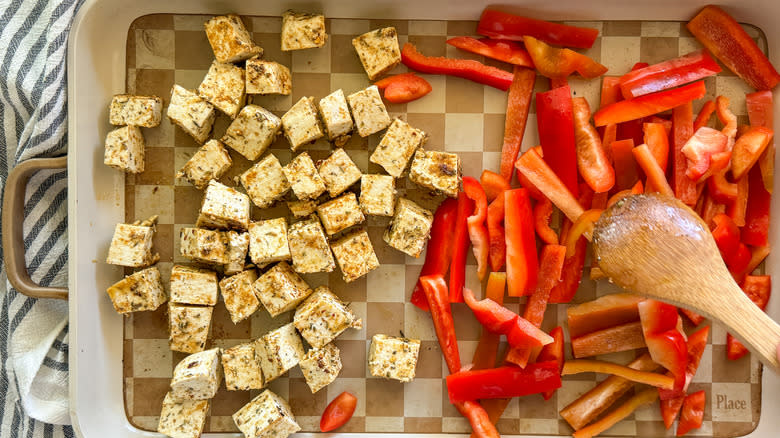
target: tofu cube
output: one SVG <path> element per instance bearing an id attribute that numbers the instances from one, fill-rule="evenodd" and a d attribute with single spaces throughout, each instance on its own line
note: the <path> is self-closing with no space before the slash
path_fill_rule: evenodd
<path id="1" fill-rule="evenodd" d="M 251 161 L 257 160 L 275 139 L 281 125 L 281 119 L 271 112 L 257 105 L 246 105 L 228 127 L 221 140 L 227 145 Z"/>
<path id="2" fill-rule="evenodd" d="M 365 275 L 380 266 L 368 234 L 365 230 L 358 230 L 347 235 L 335 242 L 331 244 L 331 248 L 341 269 L 345 282 L 351 282 Z"/>
<path id="3" fill-rule="evenodd" d="M 159 126 L 161 121 L 163 102 L 161 98 L 156 96 L 146 96 L 122 94 L 113 96 L 110 106 L 109 117 L 111 125 L 123 126 L 124 125 L 144 127 L 149 128 Z"/>
<path id="4" fill-rule="evenodd" d="M 302 341 L 293 324 L 290 323 L 271 331 L 262 336 L 255 342 L 256 354 L 260 361 L 266 385 L 297 365 L 304 355 L 304 351 Z"/>
<path id="5" fill-rule="evenodd" d="M 269 390 L 265 390 L 233 415 L 234 422 L 239 430 L 248 438 L 285 438 L 301 429 L 297 423 L 289 405 L 285 400 Z"/>
<path id="6" fill-rule="evenodd" d="M 342 196 L 322 204 L 316 208 L 319 216 L 327 234 L 331 236 L 345 229 L 363 222 L 365 218 L 361 211 L 355 194 L 350 192 Z"/>
<path id="7" fill-rule="evenodd" d="M 177 178 L 185 178 L 196 187 L 201 190 L 205 189 L 211 179 L 216 180 L 226 173 L 232 164 L 232 160 L 228 152 L 220 141 L 212 139 L 202 146 L 187 162 L 177 174 Z"/>
<path id="8" fill-rule="evenodd" d="M 362 172 L 343 149 L 337 148 L 331 155 L 319 165 L 318 172 L 324 183 L 331 197 L 338 196 L 359 180 L 362 175 Z"/>
<path id="9" fill-rule="evenodd" d="M 167 436 L 177 438 L 197 438 L 201 436 L 206 420 L 210 405 L 210 400 L 190 400 L 181 402 L 174 400 L 169 391 L 164 398 L 157 431 L 158 432 Z"/>
<path id="10" fill-rule="evenodd" d="M 383 237 L 386 243 L 392 247 L 413 257 L 418 257 L 422 251 L 429 236 L 433 220 L 433 214 L 429 211 L 421 207 L 412 201 L 405 198 L 400 198 L 396 206 L 395 215 L 392 220 L 390 226 L 385 232 Z"/>
<path id="11" fill-rule="evenodd" d="M 261 95 L 273 94 L 290 95 L 292 88 L 291 74 L 288 67 L 276 62 L 264 60 L 257 58 L 253 58 L 246 61 L 246 94 L 263 94 Z"/>
<path id="12" fill-rule="evenodd" d="M 250 200 L 247 195 L 213 180 L 207 186 L 196 225 L 198 227 L 209 227 L 213 228 L 246 230 L 249 224 L 250 208 Z"/>
<path id="13" fill-rule="evenodd" d="M 169 345 L 171 350 L 188 353 L 195 353 L 204 351 L 210 330 L 213 307 L 193 306 L 169 303 Z"/>
<path id="14" fill-rule="evenodd" d="M 213 106 L 194 92 L 186 89 L 178 85 L 174 85 L 172 89 L 171 99 L 167 111 L 167 117 L 175 124 L 201 144 L 207 140 L 216 116 L 216 112 Z"/>
<path id="15" fill-rule="evenodd" d="M 290 144 L 293 151 L 297 150 L 300 146 L 311 143 L 324 136 L 324 133 L 320 125 L 316 108 L 314 103 L 313 98 L 304 96 L 297 102 L 283 115 L 281 119 L 283 131 L 286 138 Z"/>
<path id="16" fill-rule="evenodd" d="M 259 266 L 278 261 L 286 260 L 290 260 L 290 254 L 287 236 L 287 223 L 285 218 L 276 218 L 273 219 L 255 222 L 251 222 L 249 226 L 250 246 L 249 254 L 252 262 Z"/>
<path id="17" fill-rule="evenodd" d="M 395 182 L 394 177 L 387 175 L 362 175 L 361 180 L 361 191 L 359 201 L 361 209 L 365 215 L 388 216 L 392 216 L 394 212 Z"/>
<path id="18" fill-rule="evenodd" d="M 157 267 L 150 267 L 127 276 L 107 289 L 107 293 L 110 298 L 115 309 L 118 313 L 123 314 L 138 311 L 154 311 L 168 299 L 162 283 L 160 273 Z"/>
<path id="19" fill-rule="evenodd" d="M 409 382 L 413 380 L 415 376 L 415 370 L 418 358 L 420 346 L 420 340 L 388 336 L 381 334 L 377 334 L 372 337 L 372 341 L 369 350 L 368 364 L 370 373 L 372 376 L 398 380 L 402 382 Z"/>
<path id="20" fill-rule="evenodd" d="M 145 141 L 140 129 L 135 126 L 127 126 L 110 131 L 107 135 L 105 143 L 104 164 L 115 169 L 130 173 L 140 173 L 144 171 L 145 165 Z"/>
<path id="21" fill-rule="evenodd" d="M 279 161 L 273 154 L 269 154 L 264 158 L 256 163 L 249 169 L 240 175 L 239 180 L 254 204 L 261 208 L 265 208 L 269 207 L 277 200 L 281 198 L 290 190 L 290 185 Z"/>
<path id="22" fill-rule="evenodd" d="M 321 348 L 333 341 L 344 331 L 349 328 L 362 329 L 362 321 L 326 286 L 319 286 L 295 311 L 293 322 L 303 338 L 314 348 Z"/>
<path id="23" fill-rule="evenodd" d="M 382 100 L 377 87 L 373 85 L 365 89 L 352 94 L 347 97 L 348 103 L 351 110 L 357 132 L 362 138 L 378 132 L 387 127 L 391 124 L 391 119 Z"/>
<path id="24" fill-rule="evenodd" d="M 219 282 L 219 285 L 225 305 L 229 313 L 233 323 L 237 324 L 252 315 L 259 308 L 259 301 L 256 296 L 253 284 L 257 279 L 257 273 L 253 268 L 240 273 L 224 278 Z"/>
<path id="25" fill-rule="evenodd" d="M 288 10 L 282 16 L 281 45 L 281 50 L 286 51 L 299 50 L 324 46 L 327 40 L 327 35 L 325 27 L 325 15 L 296 12 Z"/>
<path id="26" fill-rule="evenodd" d="M 217 304 L 218 285 L 216 272 L 208 270 L 179 265 L 174 265 L 171 272 L 170 281 L 170 299 L 171 303 L 212 306 Z"/>
<path id="27" fill-rule="evenodd" d="M 138 225 L 132 224 L 123 224 L 121 223 L 116 225 L 113 237 L 109 249 L 106 263 L 116 265 L 130 267 L 145 267 L 156 263 L 159 259 L 159 254 L 152 253 L 153 238 L 155 230 L 153 226 Z"/>
<path id="28" fill-rule="evenodd" d="M 328 242 L 323 229 L 318 219 L 312 218 L 292 224 L 288 230 L 288 241 L 290 249 L 293 266 L 296 272 L 303 274 L 321 272 L 332 272 L 336 266 L 329 247 Z"/>
<path id="29" fill-rule="evenodd" d="M 324 182 L 318 172 L 311 157 L 305 151 L 297 156 L 289 163 L 283 167 L 283 172 L 289 182 L 294 194 L 301 200 L 317 199 L 326 189 Z"/>
<path id="30" fill-rule="evenodd" d="M 345 95 L 342 89 L 338 89 L 327 96 L 319 100 L 318 105 L 319 113 L 329 140 L 335 143 L 336 146 L 342 146 L 350 139 L 353 126 L 353 122 Z"/>
<path id="31" fill-rule="evenodd" d="M 245 87 L 245 78 L 244 69 L 233 64 L 214 61 L 211 65 L 206 75 L 198 88 L 198 94 L 204 99 L 231 118 L 235 118 L 244 105 L 246 100 Z"/>
<path id="32" fill-rule="evenodd" d="M 312 214 L 316 211 L 317 203 L 316 201 L 308 200 L 306 201 L 289 201 L 286 203 L 288 207 L 295 217 L 298 218 L 306 217 Z"/>
<path id="33" fill-rule="evenodd" d="M 328 344 L 322 348 L 309 350 L 299 364 L 306 382 L 312 393 L 315 393 L 335 380 L 342 368 L 339 349 L 333 344 Z"/>
<path id="34" fill-rule="evenodd" d="M 401 62 L 401 55 L 397 35 L 397 30 L 393 27 L 387 27 L 374 30 L 361 35 L 353 39 L 352 43 L 368 76 L 369 80 L 373 81 L 383 74 L 391 70 Z"/>
<path id="35" fill-rule="evenodd" d="M 291 267 L 285 262 L 280 262 L 260 276 L 254 284 L 254 289 L 257 296 L 263 305 L 273 318 L 285 312 L 295 309 L 301 301 L 302 301 L 312 293 L 311 289 L 303 279 L 293 271 Z"/>
<path id="36" fill-rule="evenodd" d="M 370 157 L 370 161 L 381 166 L 391 175 L 397 178 L 401 177 L 409 162 L 416 150 L 424 143 L 427 138 L 425 132 L 414 128 L 407 123 L 399 119 L 395 119 L 387 130 L 380 142 Z"/>
<path id="37" fill-rule="evenodd" d="M 244 270 L 249 246 L 249 234 L 246 232 L 231 231 L 225 232 L 227 241 L 227 261 L 223 269 L 223 273 L 226 275 L 232 275 L 240 272 Z"/>
<path id="38" fill-rule="evenodd" d="M 227 237 L 225 233 L 218 231 L 199 228 L 182 228 L 180 232 L 180 251 L 181 255 L 196 261 L 213 264 L 226 264 L 228 261 L 228 246 Z"/>
<path id="39" fill-rule="evenodd" d="M 205 23 L 205 27 L 206 35 L 212 48 L 217 61 L 224 63 L 241 61 L 255 56 L 259 56 L 263 54 L 263 49 L 254 43 L 250 34 L 239 16 L 234 14 L 230 14 L 223 16 L 217 16 L 212 18 Z"/>
<path id="40" fill-rule="evenodd" d="M 418 185 L 432 190 L 436 192 L 440 192 L 447 196 L 456 198 L 460 189 L 461 173 L 461 163 L 458 154 L 436 151 L 426 151 L 420 147 L 415 154 L 412 163 L 409 177 L 411 181 Z"/>
<path id="41" fill-rule="evenodd" d="M 213 398 L 219 388 L 221 379 L 221 371 L 219 353 L 219 347 L 188 355 L 178 363 L 174 369 L 171 384 L 171 398 L 176 401 L 197 400 L 205 400 Z"/>
<path id="42" fill-rule="evenodd" d="M 232 391 L 238 390 L 243 391 L 253 389 L 260 389 L 264 387 L 264 380 L 260 363 L 255 354 L 255 347 L 253 343 L 247 343 L 238 345 L 222 351 L 221 357 L 226 386 L 226 389 Z"/>

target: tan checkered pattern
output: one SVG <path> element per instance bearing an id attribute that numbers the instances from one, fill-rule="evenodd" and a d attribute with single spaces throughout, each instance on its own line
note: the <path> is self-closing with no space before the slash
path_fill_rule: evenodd
<path id="1" fill-rule="evenodd" d="M 288 400 L 304 431 L 318 431 L 319 416 L 329 401 L 345 389 L 358 396 L 357 410 L 342 432 L 376 432 L 465 433 L 470 427 L 448 402 L 444 378 L 446 371 L 429 316 L 407 302 L 424 258 L 413 259 L 388 247 L 380 238 L 388 218 L 368 217 L 367 227 L 382 267 L 359 280 L 345 285 L 339 272 L 305 276 L 312 287 L 327 283 L 364 320 L 364 330 L 349 330 L 336 341 L 345 364 L 337 381 L 312 396 L 298 367 L 271 383 L 271 389 Z M 289 53 L 280 52 L 280 17 L 245 17 L 244 22 L 265 51 L 264 57 L 292 68 L 293 95 L 254 97 L 254 102 L 280 115 L 302 96 L 321 97 L 340 87 L 349 94 L 370 84 L 351 45 L 351 38 L 368 30 L 390 25 L 397 27 L 400 43 L 413 42 L 424 54 L 477 59 L 506 69 L 505 65 L 454 49 L 444 43 L 449 36 L 475 35 L 476 22 L 355 20 L 328 19 L 329 40 L 323 48 Z M 426 98 L 406 104 L 387 106 L 391 116 L 398 116 L 431 135 L 426 148 L 460 153 L 466 175 L 478 176 L 484 168 L 497 170 L 502 142 L 506 93 L 459 78 L 424 75 L 434 88 Z M 192 139 L 164 118 L 161 127 L 143 130 L 147 143 L 147 171 L 126 177 L 126 221 L 160 215 L 154 244 L 161 257 L 159 267 L 166 283 L 173 263 L 189 263 L 178 254 L 178 230 L 195 223 L 202 192 L 173 176 L 198 148 Z M 191 15 L 154 15 L 138 18 L 129 29 L 127 43 L 127 92 L 162 96 L 167 106 L 173 83 L 195 89 L 208 70 L 213 55 L 203 30 L 203 22 L 210 17 Z M 760 365 L 748 358 L 732 363 L 725 359 L 725 331 L 716 325 L 691 390 L 706 389 L 708 402 L 703 427 L 692 435 L 727 437 L 745 435 L 756 427 L 760 411 Z M 167 343 L 166 306 L 156 312 L 137 312 L 126 319 L 124 339 L 124 372 L 127 415 L 135 426 L 154 431 L 173 368 L 185 354 L 170 351 Z M 621 75 L 639 61 L 653 63 L 697 49 L 699 45 L 679 22 L 591 22 L 577 24 L 599 28 L 601 36 L 586 54 L 608 66 L 610 75 Z M 497 426 L 502 434 L 570 435 L 571 429 L 556 412 L 597 383 L 596 375 L 567 376 L 563 386 L 549 403 L 536 396 L 513 400 Z M 423 340 L 415 381 L 406 384 L 369 377 L 366 356 L 371 336 L 377 333 L 400 334 Z M 291 320 L 290 312 L 272 320 L 262 308 L 246 321 L 233 325 L 223 303 L 216 304 L 209 346 L 228 347 L 252 339 Z M 222 388 L 213 401 L 206 432 L 236 431 L 230 416 L 258 392 L 228 392 Z M 642 409 L 604 435 L 669 436 L 664 428 L 656 405 Z M 733 111 L 745 120 L 744 94 L 749 88 L 726 69 L 719 77 L 707 79 L 708 99 L 723 93 L 731 98 Z M 466 307 L 460 304 L 453 307 L 463 362 L 472 356 L 479 336 L 479 326 Z M 345 148 L 363 172 L 384 173 L 367 158 L 381 137 L 375 134 L 366 140 L 354 135 Z M 575 302 L 584 302 L 615 290 L 608 282 L 594 283 L 585 275 Z M 600 82 L 570 78 L 574 95 L 586 97 L 595 109 L 599 100 Z M 403 179 L 398 182 L 400 192 L 433 209 L 440 201 Z M 231 150 L 233 165 L 220 182 L 235 186 L 234 178 L 252 164 Z M 542 327 L 546 330 L 565 323 L 565 305 L 551 305 Z M 531 107 L 523 150 L 538 143 L 535 108 Z M 253 207 L 253 218 L 292 217 L 282 202 L 263 212 Z M 284 165 L 291 159 L 290 147 L 281 136 L 270 148 Z M 326 157 L 332 148 L 326 141 L 319 141 L 305 148 L 315 161 Z M 467 281 L 472 289 L 479 289 L 473 257 L 469 256 Z M 219 138 L 229 124 L 226 115 L 218 116 L 212 137 Z M 726 409 L 726 400 L 746 401 L 744 409 Z M 628 363 L 634 352 L 605 358 Z M 546 91 L 549 82 L 540 77 L 536 91 Z M 515 298 L 507 306 L 516 312 L 521 307 Z M 759 31 L 749 29 L 764 47 Z M 402 64 L 391 73 L 406 72 Z"/>

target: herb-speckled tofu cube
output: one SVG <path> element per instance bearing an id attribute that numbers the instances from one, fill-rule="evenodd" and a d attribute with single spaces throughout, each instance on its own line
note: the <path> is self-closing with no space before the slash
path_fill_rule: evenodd
<path id="1" fill-rule="evenodd" d="M 450 197 L 456 198 L 460 189 L 461 173 L 461 164 L 458 154 L 436 151 L 426 151 L 420 147 L 415 154 L 412 163 L 409 177 L 411 181 L 418 185 L 432 190 L 436 192 L 440 192 Z"/>
<path id="2" fill-rule="evenodd" d="M 368 364 L 370 372 L 372 376 L 398 380 L 402 382 L 409 382 L 413 380 L 415 376 L 415 371 L 419 353 L 420 345 L 420 341 L 413 339 L 394 337 L 381 334 L 377 334 L 372 337 L 372 341 L 369 350 Z"/>
<path id="3" fill-rule="evenodd" d="M 204 196 L 196 225 L 198 227 L 208 227 L 213 228 L 246 230 L 249 224 L 250 208 L 250 200 L 247 195 L 220 183 L 212 180 L 207 187 Z"/>
<path id="4" fill-rule="evenodd" d="M 110 298 L 115 309 L 118 313 L 123 314 L 138 311 L 150 311 L 155 310 L 167 300 L 167 296 L 162 283 L 160 273 L 157 267 L 150 267 L 127 276 L 107 289 L 107 293 Z"/>
<path id="5" fill-rule="evenodd" d="M 296 309 L 293 321 L 295 326 L 310 345 L 315 348 L 320 348 L 333 341 L 344 331 L 349 328 L 362 329 L 362 321 L 326 286 L 320 286 Z"/>
<path id="6" fill-rule="evenodd" d="M 301 429 L 297 423 L 289 405 L 285 400 L 269 390 L 265 390 L 233 415 L 233 421 L 246 438 L 285 438 Z"/>
<path id="7" fill-rule="evenodd" d="M 198 94 L 204 99 L 231 118 L 235 118 L 240 110 L 244 105 L 246 100 L 245 89 L 245 78 L 243 69 L 233 64 L 214 61 L 210 67 L 206 76 L 205 76 L 198 89 Z"/>
<path id="8" fill-rule="evenodd" d="M 219 347 L 208 350 L 191 354 L 180 361 L 174 368 L 170 394 L 173 400 L 181 401 L 190 400 L 204 400 L 213 398 L 219 388 L 221 379 L 221 370 L 219 354 Z"/>
<path id="9" fill-rule="evenodd" d="M 338 196 L 359 180 L 362 174 L 360 170 L 343 149 L 338 148 L 326 159 L 320 164 L 318 171 L 331 197 Z"/>
<path id="10" fill-rule="evenodd" d="M 365 89 L 352 94 L 347 97 L 348 103 L 351 110 L 357 132 L 362 137 L 366 137 L 382 130 L 389 126 L 391 122 L 390 117 L 382 100 L 377 87 L 373 85 Z"/>
<path id="11" fill-rule="evenodd" d="M 352 226 L 363 222 L 365 218 L 360 209 L 358 204 L 356 195 L 350 192 L 340 197 L 324 203 L 317 207 L 317 212 L 328 235 L 333 235 L 343 230 Z"/>
<path id="12" fill-rule="evenodd" d="M 338 89 L 327 96 L 319 100 L 318 105 L 319 112 L 329 140 L 333 142 L 338 146 L 342 146 L 350 139 L 353 126 L 353 122 L 345 95 L 342 89 Z"/>
<path id="13" fill-rule="evenodd" d="M 300 360 L 305 355 L 301 338 L 292 323 L 290 323 L 267 333 L 255 341 L 256 354 L 260 361 L 264 377 L 266 384 L 272 381 L 286 372 L 298 364 Z"/>
<path id="14" fill-rule="evenodd" d="M 108 253 L 106 263 L 116 265 L 130 267 L 145 267 L 155 263 L 159 260 L 159 254 L 152 253 L 152 241 L 155 230 L 153 223 L 149 225 L 123 224 L 121 223 L 116 225 L 114 233 Z M 152 223 L 156 220 L 153 216 Z"/>
<path id="15" fill-rule="evenodd" d="M 315 393 L 335 380 L 342 368 L 339 349 L 333 344 L 328 344 L 321 348 L 309 350 L 299 364 L 306 382 L 312 393 Z"/>
<path id="16" fill-rule="evenodd" d="M 387 27 L 374 30 L 361 35 L 353 39 L 352 43 L 371 82 L 383 74 L 389 71 L 401 62 L 401 55 L 397 35 L 397 30 L 393 27 Z"/>
<path id="17" fill-rule="evenodd" d="M 305 151 L 297 156 L 289 163 L 283 167 L 283 171 L 296 197 L 301 200 L 317 199 L 326 189 L 324 182 L 318 172 L 311 157 Z"/>
<path id="18" fill-rule="evenodd" d="M 232 275 L 244 270 L 249 247 L 249 234 L 246 232 L 231 231 L 226 231 L 227 247 L 227 261 L 224 267 L 223 271 L 225 275 Z"/>
<path id="19" fill-rule="evenodd" d="M 304 13 L 287 10 L 282 16 L 281 45 L 281 51 L 289 51 L 320 47 L 324 46 L 327 40 L 327 35 L 325 27 L 325 19 L 324 15 Z"/>
<path id="20" fill-rule="evenodd" d="M 280 262 L 263 274 L 254 284 L 255 293 L 261 302 L 272 317 L 275 317 L 285 312 L 295 309 L 298 304 L 311 294 L 312 290 L 304 280 L 292 270 L 292 268 L 285 262 Z"/>
<path id="21" fill-rule="evenodd" d="M 368 234 L 365 230 L 358 230 L 347 235 L 330 245 L 341 270 L 345 282 L 351 282 L 365 275 L 380 266 Z"/>
<path id="22" fill-rule="evenodd" d="M 224 135 L 221 139 L 225 144 L 238 152 L 249 160 L 254 161 L 258 159 L 275 139 L 281 126 L 281 121 L 279 117 L 267 110 L 257 105 L 246 105 L 228 127 Z"/>
<path id="23" fill-rule="evenodd" d="M 253 268 L 240 273 L 224 278 L 219 282 L 219 285 L 225 305 L 229 313 L 233 323 L 237 324 L 252 315 L 259 308 L 259 301 L 256 296 L 253 284 L 257 279 L 257 273 Z"/>
<path id="24" fill-rule="evenodd" d="M 224 16 L 217 16 L 210 19 L 205 24 L 206 35 L 212 48 L 217 61 L 225 63 L 241 61 L 255 56 L 259 56 L 263 54 L 263 49 L 254 43 L 250 34 L 239 16 L 234 14 L 229 14 Z"/>
<path id="25" fill-rule="evenodd" d="M 276 62 L 263 60 L 258 58 L 253 58 L 246 61 L 246 94 L 273 94 L 290 95 L 292 88 L 291 74 L 288 67 Z"/>
<path id="26" fill-rule="evenodd" d="M 196 187 L 201 190 L 205 189 L 209 181 L 218 179 L 225 174 L 232 164 L 232 160 L 229 154 L 220 141 L 212 139 L 205 144 L 193 155 L 176 175 L 179 178 L 183 177 Z"/>
<path id="27" fill-rule="evenodd" d="M 174 265 L 171 272 L 170 281 L 170 301 L 173 303 L 199 305 L 213 306 L 217 304 L 218 285 L 216 272 L 210 270 L 202 269 L 179 265 Z"/>
<path id="28" fill-rule="evenodd" d="M 240 175 L 239 180 L 254 204 L 261 208 L 266 208 L 271 206 L 275 201 L 279 199 L 290 190 L 290 185 L 279 161 L 273 154 L 269 154 L 264 158 L 256 163 L 249 169 Z"/>
<path id="29" fill-rule="evenodd" d="M 391 175 L 396 178 L 400 177 L 406 168 L 415 151 L 424 143 L 427 138 L 426 134 L 422 131 L 414 128 L 407 123 L 399 119 L 395 119 L 387 130 L 380 142 L 370 157 L 370 161 L 381 166 Z"/>
<path id="30" fill-rule="evenodd" d="M 361 180 L 361 191 L 359 201 L 361 209 L 365 215 L 392 216 L 394 212 L 395 199 L 395 181 L 393 177 L 388 175 L 371 175 L 362 175 Z"/>
<path id="31" fill-rule="evenodd" d="M 384 240 L 392 247 L 413 257 L 418 257 L 422 251 L 429 236 L 433 218 L 433 214 L 429 211 L 421 207 L 412 201 L 404 198 L 400 198 L 396 206 L 396 211 L 389 228 L 384 232 Z"/>
<path id="32" fill-rule="evenodd" d="M 332 272 L 336 266 L 329 247 L 327 238 L 321 225 L 317 217 L 291 224 L 288 230 L 288 241 L 294 268 L 296 272 L 304 274 L 308 273 L 325 272 Z"/>
<path id="33" fill-rule="evenodd" d="M 161 122 L 163 102 L 161 98 L 156 96 L 143 96 L 135 95 L 122 94 L 113 96 L 109 112 L 110 124 L 120 126 L 127 125 L 145 127 L 149 128 L 158 126 Z"/>
<path id="34" fill-rule="evenodd" d="M 287 223 L 285 218 L 276 218 L 262 221 L 251 222 L 249 226 L 250 246 L 249 256 L 256 265 L 261 266 L 273 262 L 290 259 L 290 254 L 287 236 Z"/>
<path id="35" fill-rule="evenodd" d="M 188 353 L 196 353 L 204 350 L 210 330 L 213 307 L 192 306 L 169 303 L 169 344 L 171 350 Z"/>
<path id="36" fill-rule="evenodd" d="M 283 131 L 286 138 L 290 144 L 293 151 L 306 144 L 311 143 L 324 136 L 324 133 L 320 125 L 316 108 L 312 97 L 303 97 L 298 101 L 281 117 Z"/>
<path id="37" fill-rule="evenodd" d="M 196 228 L 182 228 L 180 232 L 180 251 L 181 255 L 196 261 L 213 264 L 226 264 L 228 261 L 228 246 L 227 237 L 225 233 L 219 231 Z"/>
<path id="38" fill-rule="evenodd" d="M 157 431 L 160 433 L 173 438 L 197 438 L 201 436 L 205 423 L 210 404 L 210 400 L 191 400 L 180 402 L 174 400 L 170 392 L 164 398 Z"/>
<path id="39" fill-rule="evenodd" d="M 107 135 L 105 143 L 104 164 L 115 169 L 130 173 L 140 173 L 144 171 L 145 165 L 145 141 L 140 129 L 135 126 L 127 126 L 110 131 Z"/>
<path id="40" fill-rule="evenodd" d="M 213 106 L 194 92 L 186 89 L 178 85 L 173 85 L 171 99 L 167 111 L 167 117 L 175 124 L 201 144 L 207 140 L 216 116 L 216 112 Z"/>
<path id="41" fill-rule="evenodd" d="M 264 387 L 264 380 L 260 363 L 255 354 L 255 347 L 253 343 L 247 343 L 238 345 L 222 351 L 221 355 L 223 371 L 225 379 L 226 389 L 230 391 L 241 390 L 260 389 Z"/>
<path id="42" fill-rule="evenodd" d="M 306 217 L 310 215 L 316 211 L 317 202 L 312 200 L 308 200 L 306 201 L 289 201 L 286 203 L 288 207 L 295 217 L 300 218 Z"/>

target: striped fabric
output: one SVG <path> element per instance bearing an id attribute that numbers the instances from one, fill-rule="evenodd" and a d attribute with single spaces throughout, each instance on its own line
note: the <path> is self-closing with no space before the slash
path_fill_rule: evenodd
<path id="1" fill-rule="evenodd" d="M 0 189 L 4 186 L 9 170 L 21 161 L 37 157 L 54 157 L 66 153 L 67 95 L 65 62 L 68 32 L 81 0 L 0 0 Z M 36 300 L 20 294 L 6 283 L 4 271 L 0 287 L 8 290 L 2 292 L 0 310 L 0 437 L 69 437 L 74 435 L 67 412 L 68 335 L 66 302 L 51 300 Z M 27 265 L 32 279 L 41 285 L 65 285 L 67 281 L 67 172 L 62 170 L 40 172 L 31 178 L 26 193 L 24 231 Z"/>

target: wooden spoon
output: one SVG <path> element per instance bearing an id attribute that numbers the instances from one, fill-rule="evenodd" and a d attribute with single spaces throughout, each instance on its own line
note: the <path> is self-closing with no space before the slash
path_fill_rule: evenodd
<path id="1" fill-rule="evenodd" d="M 765 364 L 780 373 L 776 350 L 780 342 L 780 327 L 748 298 L 734 280 L 725 265 L 708 227 L 694 211 L 677 199 L 656 194 L 626 196 L 606 210 L 595 225 L 593 235 L 594 254 L 600 268 L 612 282 L 628 290 L 693 310 L 714 320 L 719 321 Z"/>

